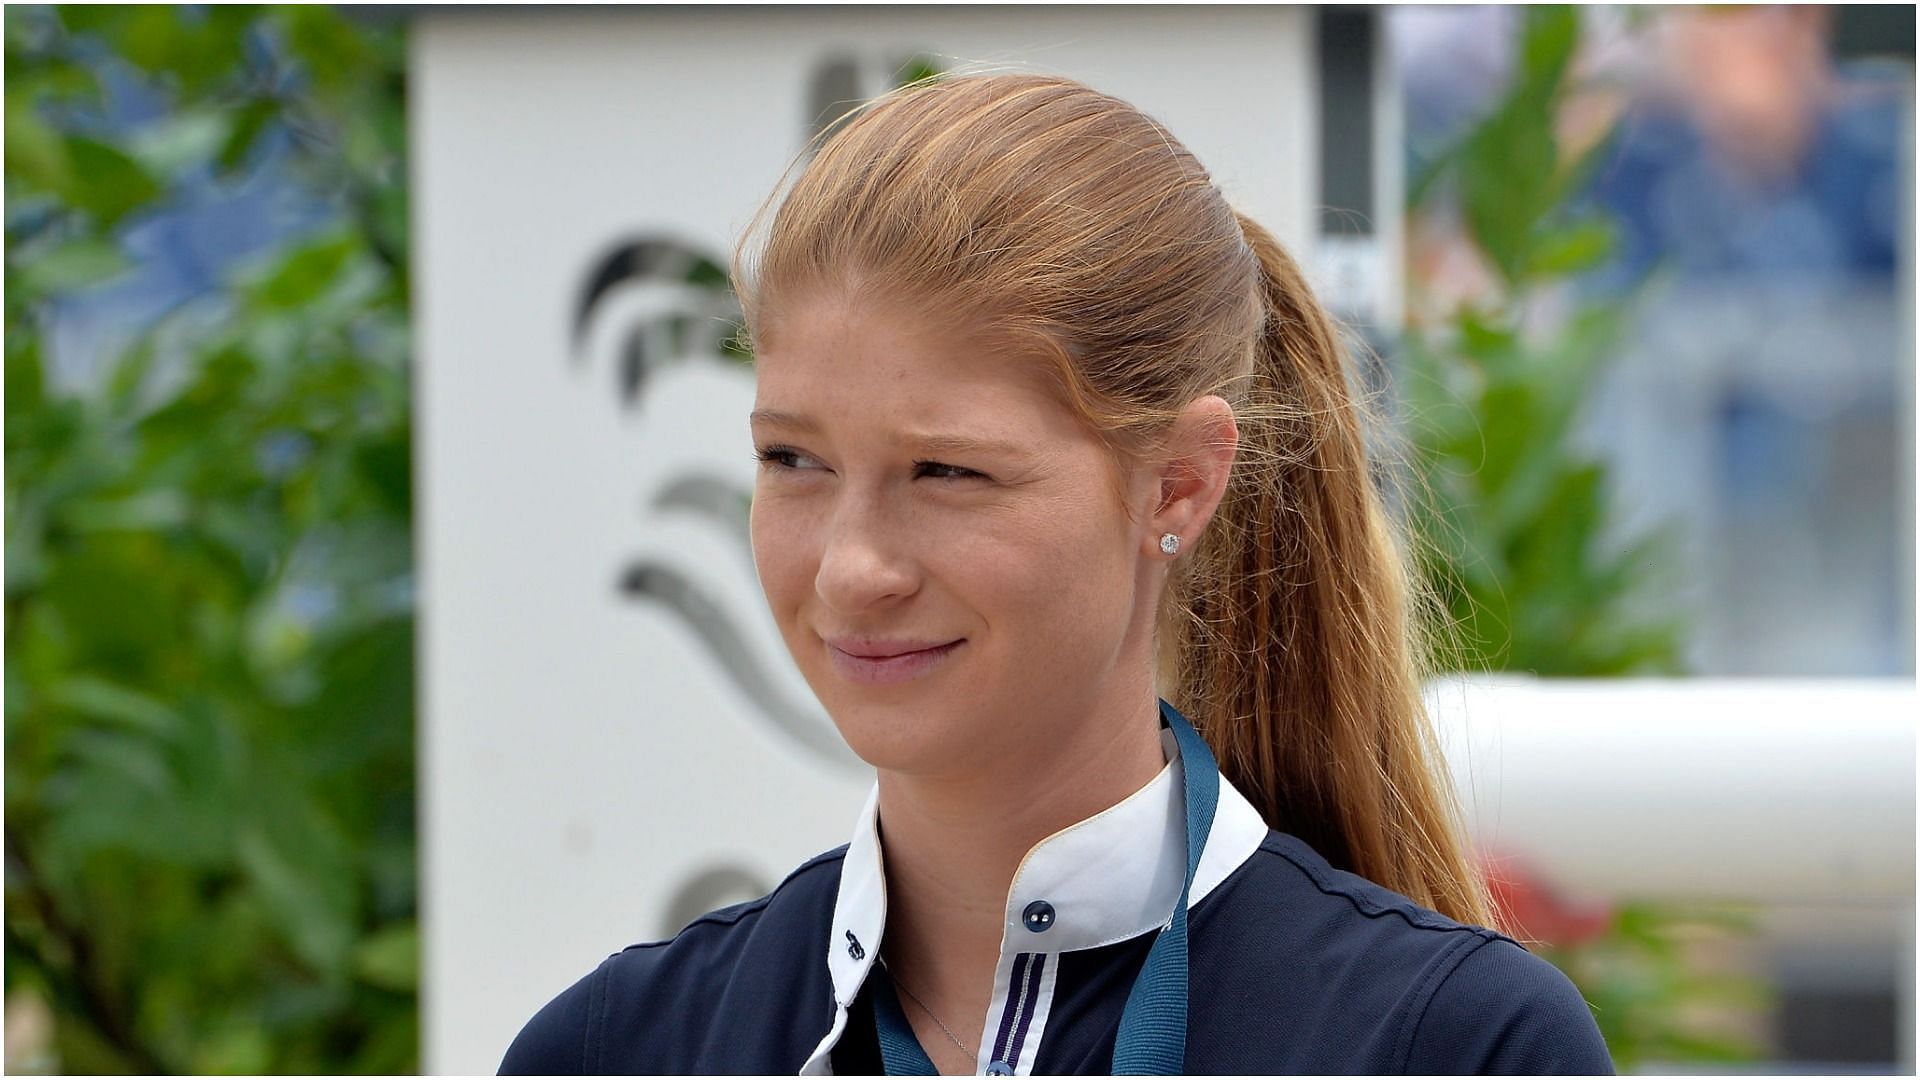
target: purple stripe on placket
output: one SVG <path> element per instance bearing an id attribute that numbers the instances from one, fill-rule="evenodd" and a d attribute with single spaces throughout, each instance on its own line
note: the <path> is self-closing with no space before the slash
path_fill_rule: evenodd
<path id="1" fill-rule="evenodd" d="M 994 1042 L 993 1060 L 1006 1061 L 1005 1052 L 1010 1040 L 1027 991 L 1028 984 L 1026 974 L 1031 965 L 1034 954 L 1017 954 L 1015 964 L 1010 974 L 1009 991 L 998 1034 Z"/>
<path id="2" fill-rule="evenodd" d="M 1022 993 L 1023 1000 L 1030 998 L 1018 1023 L 1007 1056 L 1003 1058 L 1017 1072 L 1023 1045 L 1034 1014 L 1037 1010 L 1037 1001 L 1043 982 L 1045 954 L 1034 954 L 1029 974 L 1029 978 L 1033 988 L 1031 994 Z"/>

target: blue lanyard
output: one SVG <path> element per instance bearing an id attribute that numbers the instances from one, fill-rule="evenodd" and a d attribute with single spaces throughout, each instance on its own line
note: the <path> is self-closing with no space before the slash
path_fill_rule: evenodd
<path id="1" fill-rule="evenodd" d="M 1218 803 L 1219 777 L 1216 758 L 1191 724 L 1164 699 L 1158 700 L 1163 721 L 1173 732 L 1180 750 L 1185 796 L 1187 872 L 1169 924 L 1159 932 L 1133 985 L 1122 1015 L 1113 1057 L 1112 1075 L 1183 1075 L 1188 993 L 1188 905 L 1191 888 Z M 873 994 L 878 1040 L 886 1075 L 933 1075 L 937 1072 L 918 1041 L 882 968 L 872 972 L 883 980 Z"/>

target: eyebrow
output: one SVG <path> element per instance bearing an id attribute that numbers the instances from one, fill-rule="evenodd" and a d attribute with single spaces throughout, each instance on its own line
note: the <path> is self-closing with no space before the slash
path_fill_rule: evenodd
<path id="1" fill-rule="evenodd" d="M 1026 449 L 1010 442 L 957 434 L 925 433 L 900 433 L 896 440 L 925 452 L 939 454 L 990 454 L 1025 455 Z M 809 418 L 802 415 L 774 409 L 756 409 L 750 415 L 751 424 L 781 427 L 808 433 L 819 433 L 819 425 Z"/>
<path id="2" fill-rule="evenodd" d="M 750 422 L 754 425 L 768 425 L 785 427 L 803 431 L 818 431 L 817 425 L 809 418 L 798 414 L 772 409 L 754 409 L 750 415 Z"/>

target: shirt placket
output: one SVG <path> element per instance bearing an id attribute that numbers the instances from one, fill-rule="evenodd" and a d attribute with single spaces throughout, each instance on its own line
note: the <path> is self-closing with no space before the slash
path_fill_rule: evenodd
<path id="1" fill-rule="evenodd" d="M 986 1075 L 1031 1075 L 1050 1013 L 1059 964 L 1057 953 L 1003 951 L 996 973 L 994 994 L 980 1037 L 977 1071 Z"/>

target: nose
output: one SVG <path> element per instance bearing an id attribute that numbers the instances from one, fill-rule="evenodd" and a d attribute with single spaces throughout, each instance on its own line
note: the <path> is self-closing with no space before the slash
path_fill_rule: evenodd
<path id="1" fill-rule="evenodd" d="M 831 516 L 816 576 L 816 592 L 826 605 L 840 614 L 855 614 L 892 599 L 910 595 L 917 589 L 918 571 L 901 541 L 909 532 L 896 527 L 874 500 L 848 500 Z"/>

